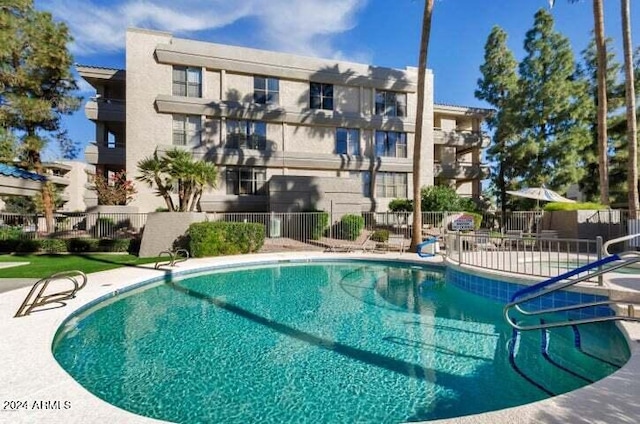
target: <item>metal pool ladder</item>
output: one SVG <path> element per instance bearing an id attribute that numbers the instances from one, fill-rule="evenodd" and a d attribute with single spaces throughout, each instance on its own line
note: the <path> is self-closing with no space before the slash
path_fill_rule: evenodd
<path id="1" fill-rule="evenodd" d="M 57 273 L 45 278 L 39 280 L 35 283 L 16 313 L 14 317 L 21 317 L 29 315 L 35 309 L 51 303 L 59 303 L 61 307 L 66 305 L 65 301 L 73 299 L 78 291 L 85 287 L 87 280 L 87 275 L 78 270 Z M 46 293 L 48 286 L 55 281 L 66 281 L 72 284 L 64 290 L 53 292 L 49 294 Z"/>
<path id="2" fill-rule="evenodd" d="M 189 252 L 185 249 L 178 249 L 174 251 L 167 250 L 161 251 L 158 255 L 158 257 L 167 256 L 170 258 L 167 262 L 158 261 L 154 266 L 155 269 L 159 269 L 160 267 L 168 265 L 168 266 L 172 267 L 179 263 L 184 262 L 189 258 Z"/>
<path id="3" fill-rule="evenodd" d="M 607 300 L 581 303 L 559 307 L 535 310 L 527 310 L 523 308 L 522 304 L 597 276 L 604 274 L 640 261 L 640 252 L 629 251 L 618 254 L 609 254 L 608 247 L 613 244 L 639 237 L 640 233 L 609 240 L 604 246 L 604 251 L 608 256 L 588 264 L 551 278 L 537 284 L 522 289 L 514 294 L 509 302 L 504 306 L 504 315 L 507 322 L 516 330 L 523 331 L 569 326 L 598 322 L 623 320 L 632 321 L 640 321 L 640 317 L 635 316 L 635 306 L 640 304 L 634 302 Z M 539 315 L 558 312 L 565 312 L 593 307 L 614 305 L 622 303 L 627 304 L 627 315 L 619 315 L 597 316 L 583 319 L 552 322 L 543 322 L 532 325 L 521 325 L 511 317 L 510 312 L 514 309 L 520 313 L 527 316 Z M 586 275 L 578 276 L 585 273 Z"/>

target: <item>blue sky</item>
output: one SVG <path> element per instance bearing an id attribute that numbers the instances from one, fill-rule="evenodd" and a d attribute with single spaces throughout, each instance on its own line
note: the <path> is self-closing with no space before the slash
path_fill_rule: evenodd
<path id="1" fill-rule="evenodd" d="M 76 41 L 70 46 L 77 63 L 109 67 L 124 68 L 124 31 L 129 26 L 167 30 L 181 37 L 228 44 L 368 63 L 378 66 L 403 68 L 417 64 L 423 5 L 423 0 L 116 0 L 106 2 L 99 0 L 36 0 L 36 7 L 53 12 L 54 18 L 67 22 Z M 494 24 L 503 27 L 509 35 L 509 45 L 519 60 L 523 57 L 522 46 L 525 33 L 532 26 L 534 13 L 540 8 L 548 8 L 548 0 L 436 0 L 434 12 L 428 62 L 435 75 L 435 101 L 441 103 L 474 106 L 487 106 L 473 97 L 482 62 L 486 38 Z M 591 0 L 585 0 L 572 4 L 567 0 L 557 0 L 552 12 L 556 20 L 556 29 L 569 38 L 577 55 L 587 46 L 593 24 Z M 607 35 L 613 38 L 618 59 L 622 60 L 621 50 L 620 1 L 605 0 L 605 28 Z M 94 127 L 84 116 L 84 110 L 80 109 L 75 115 L 64 119 L 71 138 L 85 144 L 94 139 Z M 632 3 L 633 44 L 640 46 L 640 4 Z M 82 94 L 86 99 L 92 95 L 86 84 L 81 84 Z M 55 150 L 49 150 L 48 155 L 55 156 Z"/>

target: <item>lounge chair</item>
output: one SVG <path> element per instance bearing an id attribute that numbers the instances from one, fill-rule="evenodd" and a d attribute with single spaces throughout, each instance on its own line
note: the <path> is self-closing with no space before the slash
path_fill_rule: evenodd
<path id="1" fill-rule="evenodd" d="M 477 250 L 497 250 L 497 246 L 490 240 L 490 231 L 484 231 L 480 230 L 475 232 L 475 238 L 474 245 Z"/>
<path id="2" fill-rule="evenodd" d="M 378 249 L 381 249 L 387 252 L 392 251 L 399 251 L 400 253 L 404 253 L 406 246 L 405 242 L 406 240 L 403 234 L 390 234 L 387 242 L 379 244 Z"/>
<path id="3" fill-rule="evenodd" d="M 365 230 L 356 240 L 352 241 L 324 238 L 320 242 L 321 245 L 325 246 L 325 252 L 351 252 L 361 250 L 364 252 L 370 250 L 368 244 L 370 240 L 372 233 Z"/>
<path id="4" fill-rule="evenodd" d="M 503 246 L 506 247 L 510 248 L 514 246 L 514 244 L 517 248 L 519 242 L 522 243 L 523 237 L 523 232 L 520 230 L 507 230 L 504 237 L 504 242 Z"/>

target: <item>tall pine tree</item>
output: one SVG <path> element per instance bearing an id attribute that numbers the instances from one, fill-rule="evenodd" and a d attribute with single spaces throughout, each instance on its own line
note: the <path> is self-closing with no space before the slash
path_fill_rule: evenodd
<path id="1" fill-rule="evenodd" d="M 485 45 L 484 63 L 480 67 L 482 76 L 478 81 L 478 87 L 475 93 L 476 98 L 483 100 L 490 104 L 495 110 L 493 114 L 487 118 L 487 124 L 493 132 L 492 144 L 487 152 L 487 156 L 495 165 L 492 174 L 492 182 L 496 189 L 503 214 L 506 217 L 507 192 L 509 181 L 513 179 L 515 170 L 510 155 L 509 143 L 513 138 L 513 110 L 511 106 L 516 95 L 518 78 L 516 73 L 517 63 L 513 54 L 506 44 L 507 34 L 501 27 L 494 26 Z"/>
<path id="2" fill-rule="evenodd" d="M 575 79 L 576 68 L 571 47 L 567 38 L 554 30 L 553 17 L 546 11 L 542 9 L 535 14 L 534 27 L 527 32 L 524 45 L 526 55 L 519 67 L 519 92 L 517 103 L 518 119 L 517 123 L 519 138 L 511 148 L 518 168 L 522 169 L 521 178 L 522 185 L 533 186 L 545 185 L 556 190 L 563 191 L 572 183 L 579 181 L 585 171 L 580 163 L 580 154 L 590 143 L 589 130 L 586 124 L 589 114 L 588 95 L 584 82 Z"/>
<path id="3" fill-rule="evenodd" d="M 70 70 L 73 61 L 66 45 L 72 40 L 66 25 L 54 21 L 50 13 L 36 10 L 32 0 L 6 0 L 0 8 L 0 126 L 15 135 L 20 145 L 19 154 L 24 166 L 44 175 L 41 153 L 50 138 L 60 132 L 62 115 L 73 113 L 79 106 L 79 99 L 71 94 L 78 88 Z M 51 183 L 46 183 L 42 191 L 42 202 L 47 224 L 47 231 L 51 231 L 53 227 L 54 191 Z"/>

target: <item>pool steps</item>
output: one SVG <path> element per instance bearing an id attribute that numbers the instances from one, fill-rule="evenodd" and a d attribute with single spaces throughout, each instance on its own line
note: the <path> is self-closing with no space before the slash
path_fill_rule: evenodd
<path id="1" fill-rule="evenodd" d="M 523 308 L 524 304 L 589 279 L 635 263 L 640 262 L 640 252 L 629 251 L 618 254 L 614 254 L 556 276 L 534 285 L 523 288 L 514 294 L 504 308 L 504 316 L 507 322 L 514 328 L 521 331 L 533 330 L 577 325 L 598 322 L 622 320 L 633 321 L 640 321 L 640 317 L 636 316 L 635 309 L 638 303 L 630 301 L 623 302 L 627 305 L 626 314 L 621 315 L 618 306 L 622 301 L 608 299 L 557 307 L 530 310 Z M 576 311 L 582 309 L 604 307 L 605 306 L 612 312 L 607 315 L 599 315 L 572 321 L 568 319 L 564 321 L 542 322 L 540 324 L 526 325 L 521 324 L 511 317 L 511 311 L 515 309 L 519 313 L 526 316 L 531 316 L 551 313 Z M 611 240 L 605 244 L 605 251 L 608 255 L 608 247 L 612 244 L 640 236 L 640 233 Z"/>

